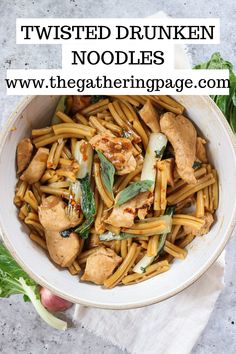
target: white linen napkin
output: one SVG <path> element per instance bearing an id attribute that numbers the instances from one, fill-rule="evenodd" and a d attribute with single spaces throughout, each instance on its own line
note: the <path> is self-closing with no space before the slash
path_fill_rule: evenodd
<path id="1" fill-rule="evenodd" d="M 144 354 L 189 354 L 199 336 L 207 323 L 216 301 L 224 285 L 224 275 L 225 257 L 223 253 L 215 264 L 209 269 L 207 273 L 191 286 L 179 294 L 161 303 L 139 309 L 127 310 L 103 310 L 76 305 L 74 315 L 74 320 L 79 322 L 88 330 L 117 346 L 121 349 L 126 349 L 129 353 Z M 180 45 L 175 45 L 175 67 L 179 69 L 191 68 L 191 59 L 185 47 Z M 160 12 L 150 17 L 166 17 L 166 13 Z"/>

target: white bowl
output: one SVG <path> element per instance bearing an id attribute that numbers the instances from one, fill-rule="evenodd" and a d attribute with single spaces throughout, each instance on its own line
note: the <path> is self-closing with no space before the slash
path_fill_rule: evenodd
<path id="1" fill-rule="evenodd" d="M 169 271 L 144 282 L 130 286 L 119 286 L 109 290 L 87 283 L 79 282 L 78 276 L 71 276 L 67 270 L 62 270 L 55 266 L 38 246 L 27 237 L 26 229 L 17 217 L 17 208 L 13 205 L 13 200 L 16 181 L 15 164 L 15 152 L 18 141 L 24 137 L 30 136 L 31 128 L 47 126 L 57 103 L 58 97 L 46 96 L 28 97 L 13 114 L 3 132 L 0 144 L 0 220 L 2 236 L 7 247 L 18 262 L 30 276 L 43 286 L 48 288 L 55 293 L 73 302 L 96 307 L 115 309 L 123 309 L 140 307 L 166 299 L 180 292 L 199 278 L 218 257 L 224 248 L 231 234 L 236 222 L 236 184 L 235 180 L 236 172 L 236 147 L 235 138 L 221 112 L 210 98 L 201 96 L 179 96 L 173 97 L 186 107 L 187 113 L 203 135 L 209 142 L 208 147 L 211 159 L 219 174 L 220 188 L 220 194 L 219 207 L 216 214 L 217 219 L 209 234 L 195 239 L 188 247 L 188 257 L 183 261 L 175 261 Z"/>

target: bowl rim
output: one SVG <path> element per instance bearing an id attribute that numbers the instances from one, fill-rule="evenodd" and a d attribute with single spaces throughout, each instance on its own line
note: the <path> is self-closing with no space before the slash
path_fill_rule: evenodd
<path id="1" fill-rule="evenodd" d="M 231 223 L 228 227 L 224 237 L 224 241 L 219 248 L 217 248 L 212 257 L 206 263 L 193 277 L 171 291 L 161 296 L 152 297 L 152 299 L 143 300 L 135 303 L 119 304 L 120 303 L 110 304 L 99 303 L 95 301 L 86 301 L 67 294 L 66 294 L 56 287 L 47 283 L 46 279 L 39 276 L 35 273 L 22 261 L 15 248 L 4 231 L 4 228 L 0 219 L 0 234 L 2 237 L 4 243 L 8 250 L 26 273 L 40 285 L 47 288 L 55 294 L 65 299 L 74 303 L 86 306 L 107 309 L 121 310 L 128 309 L 139 308 L 154 304 L 168 299 L 176 295 L 184 290 L 197 281 L 213 264 L 218 258 L 224 249 L 236 225 L 236 202 L 232 214 Z M 26 96 L 20 101 L 16 108 L 6 121 L 3 126 L 0 133 L 0 157 L 8 134 L 9 130 L 14 123 L 24 110 L 37 96 Z M 236 139 L 225 117 L 213 100 L 208 96 L 200 96 L 206 104 L 210 105 L 215 111 L 228 136 L 231 147 L 234 154 L 235 162 L 236 164 Z"/>

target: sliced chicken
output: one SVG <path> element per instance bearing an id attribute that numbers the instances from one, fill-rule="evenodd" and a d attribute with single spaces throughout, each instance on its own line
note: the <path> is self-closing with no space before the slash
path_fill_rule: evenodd
<path id="1" fill-rule="evenodd" d="M 137 163 L 133 155 L 133 149 L 131 141 L 126 138 L 115 137 L 112 133 L 106 132 L 105 133 L 97 135 L 90 139 L 90 143 L 94 149 L 101 151 L 105 156 L 114 166 L 118 175 L 124 175 L 129 173 L 135 170 Z"/>
<path id="2" fill-rule="evenodd" d="M 139 114 L 142 119 L 151 130 L 153 132 L 160 132 L 159 118 L 159 114 L 158 113 L 152 104 L 150 100 L 147 100 L 147 101 L 139 112 Z"/>
<path id="3" fill-rule="evenodd" d="M 30 139 L 29 138 L 25 138 L 20 141 L 17 146 L 17 156 L 16 154 L 17 160 L 17 169 L 18 167 L 17 173 L 20 173 L 25 170 L 25 169 L 28 165 L 31 159 L 33 148 L 33 146 Z"/>
<path id="4" fill-rule="evenodd" d="M 59 197 L 50 195 L 52 196 L 43 199 L 42 203 L 39 207 L 39 215 L 40 221 L 42 225 L 45 229 L 60 231 L 76 226 L 79 222 L 79 217 L 78 213 L 73 213 L 72 216 L 67 213 L 66 203 Z"/>
<path id="5" fill-rule="evenodd" d="M 67 213 L 66 205 L 61 198 L 54 196 L 50 196 L 43 199 L 42 203 L 39 207 L 39 219 L 41 223 L 45 230 L 46 241 L 48 250 L 51 258 L 54 262 L 62 267 L 66 267 L 70 266 L 78 255 L 82 244 L 83 240 L 79 238 L 78 234 L 72 233 L 67 237 L 62 237 L 59 232 L 75 226 L 79 223 L 79 217 L 77 213 L 74 213 L 71 218 Z"/>
<path id="6" fill-rule="evenodd" d="M 173 147 L 175 155 L 176 162 L 179 175 L 184 180 L 189 184 L 193 184 L 196 183 L 196 180 L 192 166 L 195 160 L 196 150 L 196 145 L 197 135 L 196 130 L 190 120 L 185 117 L 181 115 L 176 115 L 167 111 L 161 118 L 160 122 L 161 130 L 167 137 Z"/>
<path id="7" fill-rule="evenodd" d="M 191 234 L 195 236 L 199 236 L 204 235 L 208 233 L 214 221 L 213 215 L 212 214 L 207 212 L 204 216 L 204 220 L 205 222 L 203 226 L 202 226 L 200 230 L 198 230 L 190 226 L 184 226 L 184 232 L 187 234 Z"/>
<path id="8" fill-rule="evenodd" d="M 113 250 L 104 248 L 105 247 L 99 247 L 97 251 L 89 256 L 87 259 L 85 271 L 81 279 L 83 281 L 88 281 L 92 282 L 96 284 L 103 284 L 106 279 L 110 276 L 118 265 L 122 262 L 122 258 L 117 255 Z"/>
<path id="9" fill-rule="evenodd" d="M 49 153 L 49 149 L 40 147 L 27 168 L 23 173 L 20 178 L 21 180 L 25 181 L 30 184 L 32 184 L 38 182 L 44 173 L 46 169 L 47 165 L 47 161 Z"/>
<path id="10" fill-rule="evenodd" d="M 46 241 L 49 254 L 52 260 L 61 267 L 68 267 L 72 264 L 79 254 L 80 249 L 80 245 L 82 241 L 79 237 L 77 233 L 71 233 L 69 237 L 66 238 L 61 236 L 59 232 L 50 230 L 45 230 Z"/>
<path id="11" fill-rule="evenodd" d="M 203 139 L 199 137 L 197 137 L 196 150 L 196 158 L 201 161 L 201 162 L 206 163 L 208 162 L 206 150 L 205 145 L 206 145 L 206 141 Z"/>
<path id="12" fill-rule="evenodd" d="M 134 219 L 138 212 L 138 209 L 144 209 L 150 207 L 150 206 L 153 201 L 153 195 L 148 190 L 147 192 L 143 192 L 139 194 L 135 197 L 131 199 L 130 200 L 119 207 L 114 207 L 111 214 L 110 215 L 105 221 L 107 223 L 112 225 L 116 227 L 127 227 L 125 228 L 131 227 L 134 223 Z"/>

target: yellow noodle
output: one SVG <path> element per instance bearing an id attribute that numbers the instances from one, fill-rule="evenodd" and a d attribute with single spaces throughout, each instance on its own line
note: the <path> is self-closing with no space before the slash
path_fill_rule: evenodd
<path id="1" fill-rule="evenodd" d="M 48 134 L 52 132 L 52 127 L 44 127 L 46 128 L 34 129 L 32 131 L 32 137 L 42 136 L 43 135 Z"/>
<path id="2" fill-rule="evenodd" d="M 173 244 L 168 241 L 167 240 L 164 247 L 164 251 L 170 254 L 174 257 L 179 259 L 183 259 L 186 258 L 187 254 L 187 251 Z"/>
<path id="3" fill-rule="evenodd" d="M 48 187 L 53 188 L 59 189 L 63 188 L 67 188 L 69 187 L 71 183 L 68 181 L 58 181 L 60 182 L 56 182 L 48 184 Z"/>
<path id="4" fill-rule="evenodd" d="M 23 181 L 21 181 L 21 182 L 18 189 L 16 193 L 16 197 L 17 197 L 21 200 L 23 200 L 25 194 L 28 186 L 27 182 Z"/>
<path id="5" fill-rule="evenodd" d="M 136 97 L 140 97 L 139 96 L 135 96 L 121 95 L 114 95 L 111 97 L 114 97 L 120 100 L 124 100 L 122 101 L 128 102 L 136 107 L 137 107 L 141 104 L 140 103 Z"/>
<path id="6" fill-rule="evenodd" d="M 169 204 L 175 204 L 185 199 L 191 195 L 206 187 L 207 187 L 215 182 L 215 180 L 212 174 L 209 174 L 199 179 L 196 184 L 191 184 L 184 187 L 180 190 L 168 196 L 167 200 Z"/>
<path id="7" fill-rule="evenodd" d="M 184 248 L 189 244 L 190 244 L 195 237 L 194 235 L 190 234 L 188 235 L 184 238 L 184 239 L 179 242 L 178 241 L 178 246 L 182 248 Z"/>
<path id="8" fill-rule="evenodd" d="M 82 114 L 78 113 L 75 115 L 76 120 L 83 124 L 83 125 L 87 125 L 88 127 L 88 121 Z"/>
<path id="9" fill-rule="evenodd" d="M 24 220 L 27 216 L 29 213 L 29 207 L 27 203 L 25 203 L 21 206 L 19 214 L 21 219 Z"/>
<path id="10" fill-rule="evenodd" d="M 49 153 L 47 163 L 47 167 L 48 169 L 53 168 L 55 169 L 56 168 L 53 164 L 54 157 L 58 144 L 59 143 L 55 142 L 52 145 L 52 146 Z"/>
<path id="11" fill-rule="evenodd" d="M 42 136 L 40 136 L 36 138 L 33 139 L 33 143 L 36 145 L 37 143 L 37 145 L 41 142 L 45 140 L 47 140 L 53 137 L 54 135 L 53 131 L 52 129 L 52 133 L 46 134 Z"/>
<path id="12" fill-rule="evenodd" d="M 158 248 L 159 240 L 159 236 L 157 235 L 153 236 L 151 236 L 148 243 L 147 254 L 147 256 L 156 256 Z"/>
<path id="13" fill-rule="evenodd" d="M 76 134 L 90 138 L 96 133 L 95 129 L 88 126 L 76 123 L 63 123 L 55 125 L 52 126 L 53 130 L 56 135 L 69 134 Z"/>
<path id="14" fill-rule="evenodd" d="M 28 191 L 25 193 L 24 200 L 24 201 L 28 203 L 33 210 L 37 211 L 38 209 L 38 202 L 32 191 Z"/>
<path id="15" fill-rule="evenodd" d="M 90 105 L 87 107 L 81 110 L 80 114 L 87 116 L 85 115 L 91 115 L 91 112 L 93 112 L 102 107 L 102 108 L 108 104 L 109 103 L 109 99 L 102 99 L 95 103 Z"/>
<path id="16" fill-rule="evenodd" d="M 48 194 L 50 194 L 63 197 L 68 199 L 69 197 L 69 191 L 65 189 L 57 189 L 46 186 L 41 186 L 40 188 L 41 192 Z"/>
<path id="17" fill-rule="evenodd" d="M 99 131 L 97 132 L 101 132 L 102 133 L 107 131 L 107 130 L 99 121 L 96 117 L 92 116 L 89 117 L 89 122 L 91 122 L 94 127 Z"/>
<path id="18" fill-rule="evenodd" d="M 57 114 L 56 115 L 62 122 L 67 123 L 74 123 L 74 121 L 66 114 L 60 111 L 59 111 L 55 113 Z"/>
<path id="19" fill-rule="evenodd" d="M 72 159 L 72 154 L 70 150 L 65 146 L 63 148 L 64 155 L 65 154 L 64 158 Z"/>
<path id="20" fill-rule="evenodd" d="M 111 288 L 113 287 L 122 280 L 122 278 L 126 275 L 133 263 L 134 263 L 137 249 L 137 244 L 133 242 L 130 248 L 126 257 L 118 268 L 109 278 L 104 281 L 104 286 L 107 288 Z"/>
<path id="21" fill-rule="evenodd" d="M 187 185 L 187 183 L 185 181 L 181 179 L 182 180 L 180 180 L 176 182 L 175 181 L 174 187 L 170 187 L 167 189 L 167 193 L 168 195 L 174 192 L 175 191 L 176 191 L 182 187 Z M 207 171 L 206 168 L 203 167 L 199 169 L 194 172 L 195 177 L 198 178 L 199 178 L 205 175 Z"/>
<path id="22" fill-rule="evenodd" d="M 174 225 L 172 228 L 172 230 L 170 234 L 168 236 L 168 240 L 172 243 L 174 243 L 177 235 L 180 229 L 181 229 L 181 225 Z"/>
<path id="23" fill-rule="evenodd" d="M 128 250 L 127 249 L 127 240 L 125 239 L 123 240 L 121 240 L 121 256 L 123 260 L 124 260 L 127 255 Z"/>
<path id="24" fill-rule="evenodd" d="M 70 274 L 75 275 L 77 275 L 81 270 L 81 268 L 77 261 L 75 260 L 68 268 L 68 269 L 70 273 Z"/>
<path id="25" fill-rule="evenodd" d="M 138 281 L 141 279 L 146 280 L 144 279 L 148 279 L 152 274 L 160 274 L 155 272 L 161 272 L 162 269 L 166 269 L 164 271 L 168 270 L 170 268 L 168 263 L 165 259 L 164 261 L 158 262 L 151 265 L 147 267 L 145 273 L 135 273 L 127 276 L 122 279 L 122 283 L 126 285 L 127 284 Z"/>
<path id="26" fill-rule="evenodd" d="M 134 223 L 135 224 L 128 229 L 131 230 L 138 230 L 143 229 L 141 230 L 148 229 L 149 229 L 161 226 L 166 226 L 166 224 L 165 220 L 160 219 L 152 220 L 152 218 L 148 219 L 145 219 L 143 222 L 141 221 Z"/>
<path id="27" fill-rule="evenodd" d="M 59 142 L 56 148 L 56 149 L 53 159 L 53 168 L 56 169 L 58 165 L 61 155 L 61 154 L 66 142 L 66 140 L 59 140 Z"/>
<path id="28" fill-rule="evenodd" d="M 133 127 L 137 133 L 138 135 L 139 136 L 140 136 L 145 150 L 147 149 L 148 141 L 149 140 L 147 135 L 141 124 L 138 119 L 133 122 Z"/>
<path id="29" fill-rule="evenodd" d="M 201 190 L 197 192 L 196 209 L 196 217 L 199 217 L 200 218 L 204 216 L 204 203 L 203 190 Z"/>
<path id="30" fill-rule="evenodd" d="M 101 248 L 99 247 L 95 247 L 97 248 L 93 248 L 89 250 L 83 252 L 79 255 L 78 260 L 79 265 L 86 263 L 88 257 L 94 253 L 95 253 Z"/>
<path id="31" fill-rule="evenodd" d="M 212 171 L 213 177 L 214 175 L 215 182 L 212 186 L 213 200 L 213 207 L 215 211 L 218 207 L 219 197 L 219 193 L 218 180 L 217 173 L 215 169 L 213 169 Z"/>
<path id="32" fill-rule="evenodd" d="M 51 144 L 60 139 L 75 138 L 79 139 L 83 139 L 84 137 L 85 136 L 77 133 L 64 133 L 66 134 L 61 134 L 52 136 L 47 138 L 42 139 L 40 142 L 34 142 L 34 143 L 36 147 L 37 148 L 45 146 Z"/>
<path id="33" fill-rule="evenodd" d="M 109 122 L 105 122 L 104 126 L 108 129 L 115 133 L 119 134 L 120 136 L 122 133 L 122 129 L 117 125 L 113 123 Z"/>
<path id="34" fill-rule="evenodd" d="M 204 223 L 204 220 L 193 217 L 186 218 L 187 215 L 180 214 L 182 215 L 174 215 L 172 219 L 172 225 L 173 225 L 192 226 L 198 230 L 200 230 Z"/>
<path id="35" fill-rule="evenodd" d="M 157 233 L 165 232 L 164 231 L 166 227 L 166 225 L 164 222 L 163 224 L 157 227 L 152 228 L 148 229 L 134 229 L 122 228 L 122 231 L 128 233 L 136 235 L 151 236 L 155 235 Z"/>
<path id="36" fill-rule="evenodd" d="M 75 182 L 76 181 L 76 177 L 74 172 L 65 170 L 63 169 L 58 169 L 56 172 L 58 176 L 61 176 L 69 178 L 72 182 Z"/>

